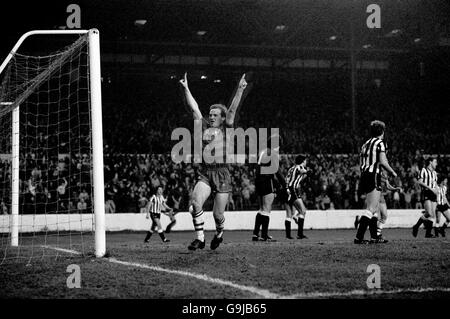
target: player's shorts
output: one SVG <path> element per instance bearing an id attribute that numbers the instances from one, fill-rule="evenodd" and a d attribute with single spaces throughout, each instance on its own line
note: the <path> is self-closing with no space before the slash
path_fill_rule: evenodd
<path id="1" fill-rule="evenodd" d="M 228 167 L 229 164 L 212 164 L 210 165 L 205 165 L 202 170 L 198 172 L 197 181 L 198 182 L 202 181 L 211 187 L 211 191 L 214 193 L 227 193 L 232 191 L 231 176 Z"/>
<path id="2" fill-rule="evenodd" d="M 437 205 L 436 207 L 436 211 L 443 212 L 447 211 L 450 207 L 449 208 L 448 204 L 443 204 L 445 205 Z"/>
<path id="3" fill-rule="evenodd" d="M 151 212 L 150 215 L 150 216 L 152 220 L 159 219 L 160 219 L 161 215 L 161 213 L 155 213 Z"/>
<path id="4" fill-rule="evenodd" d="M 425 189 L 423 192 L 423 200 L 425 201 L 429 200 L 433 202 L 437 202 L 437 195 L 433 192 L 428 189 Z"/>
<path id="5" fill-rule="evenodd" d="M 276 196 L 277 194 L 276 198 L 279 202 L 279 203 L 283 204 L 288 203 L 289 193 L 288 195 L 287 189 L 283 187 L 278 190 L 277 189 Z"/>
<path id="6" fill-rule="evenodd" d="M 295 190 L 296 189 L 290 188 L 289 187 L 287 194 L 288 194 L 287 203 L 292 206 L 297 199 L 301 199 L 300 192 Z"/>
<path id="7" fill-rule="evenodd" d="M 260 196 L 264 196 L 276 192 L 276 189 L 273 181 L 273 177 L 272 173 L 267 175 L 260 175 L 256 177 L 255 182 L 255 190 L 257 195 Z"/>
<path id="8" fill-rule="evenodd" d="M 359 188 L 359 192 L 362 194 L 367 194 L 371 192 L 376 189 L 376 190 L 381 191 L 381 174 L 378 174 L 374 172 L 363 172 L 361 175 Z"/>

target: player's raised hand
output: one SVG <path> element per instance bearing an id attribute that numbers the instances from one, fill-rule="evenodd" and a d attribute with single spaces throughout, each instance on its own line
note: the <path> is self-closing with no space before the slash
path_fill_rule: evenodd
<path id="1" fill-rule="evenodd" d="M 246 88 L 248 84 L 245 78 L 246 74 L 244 73 L 241 78 L 239 82 L 239 88 L 244 89 Z"/>
<path id="2" fill-rule="evenodd" d="M 187 73 L 187 71 L 184 75 L 183 80 L 182 78 L 179 82 L 184 88 L 188 88 Z"/>

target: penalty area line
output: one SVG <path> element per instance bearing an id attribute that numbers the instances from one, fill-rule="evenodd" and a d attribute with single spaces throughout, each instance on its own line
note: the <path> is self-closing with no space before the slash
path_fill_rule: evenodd
<path id="1" fill-rule="evenodd" d="M 219 285 L 231 287 L 239 290 L 249 292 L 257 295 L 264 298 L 275 299 L 283 298 L 282 296 L 275 293 L 273 293 L 268 290 L 258 288 L 234 283 L 230 281 L 220 279 L 211 277 L 203 274 L 199 274 L 186 271 L 174 270 L 164 268 L 157 266 L 152 266 L 144 264 L 139 263 L 127 262 L 122 261 L 112 258 L 106 259 L 113 263 L 136 267 L 140 268 L 153 270 L 155 271 L 195 278 L 196 279 Z"/>
<path id="2" fill-rule="evenodd" d="M 226 286 L 243 291 L 252 293 L 260 297 L 271 299 L 276 299 L 283 298 L 283 296 L 275 293 L 273 293 L 268 290 L 255 287 L 242 285 L 229 281 L 216 278 L 203 274 L 199 274 L 191 272 L 185 271 L 168 269 L 157 266 L 153 266 L 145 264 L 118 260 L 114 258 L 106 258 L 102 259 L 112 263 L 127 266 L 150 270 L 189 277 L 208 282 L 217 285 Z M 47 246 L 41 246 L 43 247 L 63 252 L 75 254 L 79 255 L 82 253 L 72 250 L 55 247 Z"/>
<path id="3" fill-rule="evenodd" d="M 377 289 L 371 290 L 356 290 L 340 292 L 320 292 L 300 293 L 289 295 L 281 295 L 268 290 L 255 287 L 238 284 L 230 281 L 212 277 L 204 274 L 200 274 L 186 271 L 174 270 L 140 263 L 123 261 L 112 258 L 103 258 L 103 260 L 116 264 L 150 270 L 189 277 L 208 282 L 213 284 L 230 287 L 239 290 L 251 293 L 267 299 L 299 299 L 320 298 L 343 297 L 367 296 L 388 294 L 411 293 L 442 292 L 450 292 L 450 287 L 409 288 L 388 290 Z M 81 255 L 78 251 L 72 250 L 49 246 L 42 246 L 42 247 L 72 254 Z"/>

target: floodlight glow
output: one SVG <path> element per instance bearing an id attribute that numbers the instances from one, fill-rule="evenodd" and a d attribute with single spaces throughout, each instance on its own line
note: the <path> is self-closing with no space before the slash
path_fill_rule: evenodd
<path id="1" fill-rule="evenodd" d="M 147 20 L 143 19 L 138 19 L 140 20 L 135 20 L 134 24 L 136 25 L 134 26 L 142 26 L 146 24 L 147 22 Z"/>

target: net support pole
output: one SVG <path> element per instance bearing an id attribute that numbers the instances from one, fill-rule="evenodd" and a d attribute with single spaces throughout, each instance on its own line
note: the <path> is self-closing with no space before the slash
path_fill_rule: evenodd
<path id="1" fill-rule="evenodd" d="M 13 109 L 12 114 L 12 151 L 11 158 L 12 190 L 11 194 L 12 198 L 11 207 L 11 246 L 16 247 L 19 245 L 19 178 L 19 166 L 20 162 L 19 157 L 20 127 L 20 110 L 19 105 Z"/>
<path id="2" fill-rule="evenodd" d="M 99 30 L 92 28 L 89 32 L 89 58 L 91 113 L 92 141 L 93 173 L 94 199 L 95 229 L 95 253 L 96 257 L 103 257 L 106 252 L 105 218 L 104 185 L 103 145 L 102 130 L 102 110 L 101 87 L 100 52 Z"/>

